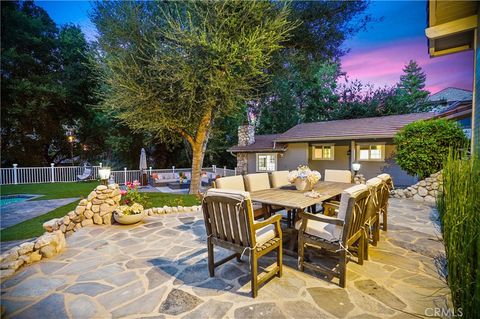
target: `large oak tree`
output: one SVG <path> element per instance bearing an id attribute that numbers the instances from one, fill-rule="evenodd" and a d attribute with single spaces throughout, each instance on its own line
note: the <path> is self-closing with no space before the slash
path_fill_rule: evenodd
<path id="1" fill-rule="evenodd" d="M 272 54 L 279 49 L 296 23 L 290 22 L 288 8 L 285 4 L 260 1 L 249 1 L 129 2 L 118 1 L 114 2 L 97 2 L 91 17 L 99 32 L 100 77 L 104 86 L 100 93 L 104 107 L 134 130 L 151 132 L 162 138 L 171 138 L 178 135 L 188 142 L 192 150 L 192 178 L 190 192 L 197 193 L 200 186 L 200 174 L 207 143 L 216 119 L 236 114 L 247 101 L 255 96 L 257 87 L 263 86 L 267 78 L 266 71 L 271 63 Z"/>

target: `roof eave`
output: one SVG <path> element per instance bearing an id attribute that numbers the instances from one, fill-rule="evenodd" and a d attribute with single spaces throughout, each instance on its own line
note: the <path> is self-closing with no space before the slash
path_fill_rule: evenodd
<path id="1" fill-rule="evenodd" d="M 368 139 L 391 138 L 393 138 L 395 134 L 383 134 L 379 135 L 363 135 L 341 136 L 318 137 L 293 138 L 277 139 L 274 141 L 278 142 L 303 142 L 320 141 L 343 140 L 351 140 Z"/>

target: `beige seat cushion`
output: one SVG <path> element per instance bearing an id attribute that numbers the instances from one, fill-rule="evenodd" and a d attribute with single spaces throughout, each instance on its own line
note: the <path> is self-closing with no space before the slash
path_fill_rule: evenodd
<path id="1" fill-rule="evenodd" d="M 232 190 L 245 191 L 245 185 L 243 177 L 240 175 L 236 176 L 224 177 L 216 179 L 215 184 L 218 189 L 227 189 Z"/>
<path id="2" fill-rule="evenodd" d="M 258 173 L 256 174 L 249 174 L 245 175 L 244 180 L 245 178 L 245 189 L 250 192 L 261 190 L 269 189 L 271 188 L 268 173 Z"/>
<path id="3" fill-rule="evenodd" d="M 339 182 L 346 183 L 350 183 L 352 182 L 352 178 L 351 171 L 347 170 L 334 170 L 326 169 L 325 172 L 324 181 Z"/>
<path id="4" fill-rule="evenodd" d="M 345 220 L 349 199 L 353 197 L 356 197 L 362 193 L 368 190 L 369 186 L 363 184 L 359 184 L 351 187 L 347 189 L 342 192 L 341 197 L 339 208 L 339 211 L 337 217 L 339 219 Z"/>
<path id="5" fill-rule="evenodd" d="M 256 233 L 256 242 L 258 246 L 262 245 L 272 239 L 276 237 L 275 227 L 271 224 L 257 230 Z"/>
<path id="6" fill-rule="evenodd" d="M 306 233 L 313 236 L 318 237 L 331 242 L 339 241 L 342 237 L 343 227 L 338 225 L 312 220 L 308 220 L 307 225 L 305 232 Z M 298 220 L 295 225 L 296 229 L 300 229 L 301 224 L 303 220 Z"/>
<path id="7" fill-rule="evenodd" d="M 281 187 L 290 184 L 288 180 L 289 171 L 285 170 L 286 171 L 275 171 L 270 173 L 270 182 L 272 187 L 275 188 Z"/>

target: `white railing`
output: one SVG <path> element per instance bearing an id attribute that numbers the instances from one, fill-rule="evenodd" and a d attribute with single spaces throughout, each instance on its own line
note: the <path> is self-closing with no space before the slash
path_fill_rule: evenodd
<path id="1" fill-rule="evenodd" d="M 0 185 L 17 184 L 49 183 L 62 182 L 72 182 L 77 181 L 77 175 L 82 175 L 85 169 L 84 166 L 56 166 L 52 163 L 50 167 L 19 167 L 15 163 L 12 168 L 0 168 Z M 129 181 L 141 180 L 141 170 L 129 170 L 125 167 L 123 170 L 111 171 L 115 182 L 120 184 L 124 184 Z M 202 168 L 202 171 L 213 173 L 222 176 L 232 176 L 236 175 L 236 169 L 219 168 L 214 165 L 211 167 Z M 155 173 L 170 173 L 191 172 L 191 168 L 177 168 L 173 165 L 172 168 L 164 169 L 153 169 L 151 166 L 147 171 L 148 175 Z M 90 179 L 99 179 L 98 170 L 102 166 L 92 166 L 92 173 Z"/>

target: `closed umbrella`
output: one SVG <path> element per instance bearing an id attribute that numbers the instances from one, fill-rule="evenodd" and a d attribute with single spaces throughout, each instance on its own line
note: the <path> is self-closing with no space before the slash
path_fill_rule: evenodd
<path id="1" fill-rule="evenodd" d="M 144 148 L 142 148 L 141 151 L 140 157 L 139 168 L 141 172 L 142 176 L 142 180 L 141 182 L 142 186 L 145 186 L 147 183 L 146 173 L 147 167 L 146 152 Z"/>

